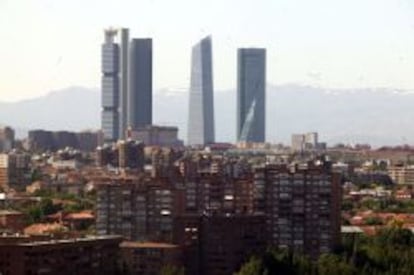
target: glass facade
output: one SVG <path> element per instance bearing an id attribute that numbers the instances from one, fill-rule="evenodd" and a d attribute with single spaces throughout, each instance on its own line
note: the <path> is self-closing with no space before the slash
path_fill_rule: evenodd
<path id="1" fill-rule="evenodd" d="M 190 85 L 189 104 L 188 131 L 188 139 L 187 141 L 189 145 L 202 145 L 215 142 L 214 117 L 213 79 L 212 60 L 212 46 L 211 37 L 206 37 L 193 47 L 192 52 L 191 81 Z"/>
<path id="2" fill-rule="evenodd" d="M 120 72 L 119 77 L 119 138 L 124 139 L 127 127 L 127 120 L 128 112 L 127 108 L 128 100 L 128 88 L 129 76 L 128 72 L 129 60 L 129 30 L 126 28 L 121 28 L 118 32 L 119 37 L 120 41 L 119 64 L 119 68 Z"/>
<path id="3" fill-rule="evenodd" d="M 102 96 L 101 100 L 102 106 L 101 120 L 104 139 L 107 142 L 118 140 L 119 122 L 119 114 L 118 112 L 119 102 L 119 46 L 112 41 L 114 33 L 113 31 L 106 31 L 105 34 L 107 38 L 105 43 L 102 46 L 102 83 L 101 81 Z"/>
<path id="4" fill-rule="evenodd" d="M 265 102 L 266 68 L 266 50 L 257 48 L 238 49 L 238 65 L 237 98 L 237 137 L 238 141 L 251 142 L 265 142 Z"/>
<path id="5" fill-rule="evenodd" d="M 102 88 L 101 101 L 102 111 L 101 118 L 102 128 L 104 135 L 104 142 L 112 142 L 125 138 L 126 131 L 129 126 L 133 129 L 144 127 L 152 124 L 152 39 L 133 39 L 130 43 L 129 36 L 129 30 L 125 28 L 119 29 L 109 29 L 105 30 L 105 41 L 102 47 L 101 69 L 102 73 L 101 88 Z"/>
<path id="6" fill-rule="evenodd" d="M 128 105 L 128 126 L 135 129 L 147 126 L 152 124 L 152 39 L 132 39 L 130 45 L 129 52 L 130 56 L 129 65 L 129 74 Z"/>

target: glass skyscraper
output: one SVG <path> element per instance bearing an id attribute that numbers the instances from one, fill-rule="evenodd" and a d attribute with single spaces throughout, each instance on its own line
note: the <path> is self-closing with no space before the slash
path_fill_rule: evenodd
<path id="1" fill-rule="evenodd" d="M 128 99 L 128 127 L 135 129 L 147 126 L 152 124 L 152 39 L 131 39 L 129 50 L 129 76 Z"/>
<path id="2" fill-rule="evenodd" d="M 128 87 L 129 83 L 128 79 L 129 75 L 128 71 L 129 55 L 129 30 L 126 28 L 122 28 L 118 31 L 120 43 L 119 62 L 119 68 L 120 72 L 119 76 L 120 80 L 119 87 L 120 85 L 119 92 L 119 138 L 123 139 L 125 136 L 127 127 L 128 111 Z"/>
<path id="3" fill-rule="evenodd" d="M 109 142 L 116 141 L 119 136 L 119 86 L 119 48 L 118 44 L 114 43 L 114 37 L 116 34 L 116 30 L 105 30 L 105 42 L 102 46 L 102 62 L 101 66 L 102 76 L 102 81 L 101 85 L 102 89 L 102 96 L 101 100 L 102 106 L 101 120 L 103 133 L 105 142 Z"/>
<path id="4" fill-rule="evenodd" d="M 189 145 L 202 145 L 215 142 L 214 117 L 213 79 L 212 60 L 212 44 L 211 37 L 208 36 L 195 45 L 194 45 L 192 49 L 191 78 L 189 98 L 188 136 L 188 140 L 187 141 Z"/>
<path id="5" fill-rule="evenodd" d="M 104 142 L 113 142 L 125 138 L 127 127 L 134 129 L 146 126 L 152 124 L 152 39 L 135 39 L 129 40 L 129 30 L 125 28 L 115 30 L 111 29 L 105 30 L 105 41 L 102 47 L 102 81 L 101 85 L 102 89 L 102 110 L 101 119 Z"/>
<path id="6" fill-rule="evenodd" d="M 243 49 L 238 49 L 238 65 L 237 88 L 237 137 L 238 141 L 249 142 L 265 142 L 265 92 L 266 86 L 266 50 L 259 48 L 245 48 Z"/>

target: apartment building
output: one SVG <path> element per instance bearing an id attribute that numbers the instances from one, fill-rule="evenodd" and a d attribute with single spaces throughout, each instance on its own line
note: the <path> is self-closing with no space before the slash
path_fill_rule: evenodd
<path id="1" fill-rule="evenodd" d="M 0 237 L 0 273 L 6 275 L 52 274 L 66 274 L 111 275 L 116 273 L 119 248 L 119 244 L 122 239 L 118 236 L 103 236 L 99 237 L 88 237 L 73 239 L 48 239 L 39 241 L 35 241 L 26 237 L 18 237 L 14 238 Z"/>
<path id="2" fill-rule="evenodd" d="M 0 154 L 0 186 L 7 187 L 11 186 L 16 187 L 20 187 L 24 186 L 29 183 L 30 179 L 30 155 L 23 153 L 15 152 L 11 152 L 6 154 Z"/>
<path id="3" fill-rule="evenodd" d="M 402 166 L 389 166 L 387 169 L 388 174 L 392 180 L 395 184 L 400 184 L 413 185 L 414 183 L 414 166 L 412 165 L 404 165 L 406 166 L 400 165 Z"/>
<path id="4" fill-rule="evenodd" d="M 130 182 L 114 181 L 97 185 L 96 225 L 96 230 L 99 235 L 115 234 L 124 236 L 127 240 L 140 241 L 148 240 L 155 241 L 167 241 L 171 240 L 172 232 L 172 216 L 175 210 L 173 197 L 175 194 L 171 186 L 164 182 L 150 182 L 143 180 L 140 182 Z"/>
<path id="5" fill-rule="evenodd" d="M 282 248 L 286 248 L 305 253 L 315 258 L 322 253 L 329 252 L 338 244 L 340 228 L 340 216 L 341 194 L 340 175 L 331 172 L 329 165 L 323 163 L 317 164 L 310 162 L 308 164 L 294 165 L 269 165 L 256 169 L 254 177 L 254 195 L 255 211 L 266 215 L 267 228 L 270 244 Z"/>

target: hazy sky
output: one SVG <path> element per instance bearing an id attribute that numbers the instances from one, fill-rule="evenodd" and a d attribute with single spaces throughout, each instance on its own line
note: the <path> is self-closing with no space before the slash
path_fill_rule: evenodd
<path id="1" fill-rule="evenodd" d="M 253 46 L 267 48 L 267 82 L 274 84 L 293 83 L 308 84 L 329 87 L 389 87 L 414 89 L 414 0 L 209 0 L 134 0 L 130 1 L 78 0 L 65 1 L 47 0 L 0 0 L 0 101 L 9 101 L 41 95 L 53 90 L 73 85 L 100 87 L 100 45 L 103 40 L 103 28 L 124 26 L 131 28 L 131 37 L 152 37 L 154 41 L 154 90 L 165 88 L 185 90 L 189 87 L 190 53 L 192 44 L 205 35 L 211 34 L 213 39 L 214 73 L 215 86 L 216 90 L 235 88 L 236 72 L 236 48 Z"/>

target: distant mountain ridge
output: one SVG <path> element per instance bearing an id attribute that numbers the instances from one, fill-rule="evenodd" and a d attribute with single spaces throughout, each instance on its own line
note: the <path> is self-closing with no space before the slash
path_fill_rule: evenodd
<path id="1" fill-rule="evenodd" d="M 414 93 L 405 90 L 387 89 L 328 89 L 290 84 L 277 86 L 269 85 L 266 94 L 267 108 L 266 113 L 267 141 L 276 142 L 290 143 L 290 135 L 297 132 L 318 131 L 321 139 L 331 144 L 339 142 L 348 143 L 370 143 L 377 146 L 383 145 L 408 144 L 414 144 Z M 11 103 L 0 102 L 0 124 L 9 125 L 17 129 L 20 137 L 29 129 L 72 130 L 98 129 L 100 125 L 100 90 L 81 87 L 71 87 L 49 93 L 45 96 Z M 164 90 L 155 91 L 153 101 L 154 123 L 162 125 L 175 125 L 179 127 L 181 138 L 185 139 L 186 135 L 188 103 L 188 92 L 182 91 Z M 216 137 L 217 141 L 234 142 L 236 129 L 236 91 L 215 91 L 215 113 Z"/>

